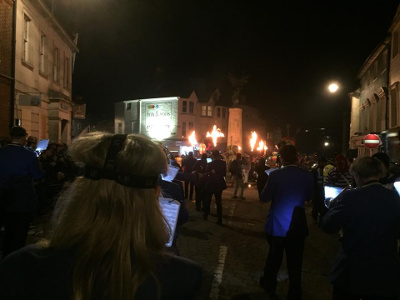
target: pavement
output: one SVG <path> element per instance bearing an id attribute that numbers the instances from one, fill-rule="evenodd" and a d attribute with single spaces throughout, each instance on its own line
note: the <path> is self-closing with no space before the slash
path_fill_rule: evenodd
<path id="1" fill-rule="evenodd" d="M 233 188 L 229 188 L 223 192 L 223 226 L 216 225 L 216 207 L 213 199 L 211 213 L 207 221 L 203 220 L 200 213 L 195 210 L 195 206 L 193 202 L 187 200 L 186 205 L 190 215 L 190 220 L 179 229 L 178 247 L 182 256 L 193 260 L 200 264 L 204 270 L 204 282 L 202 291 L 199 299 L 234 299 L 238 300 L 257 299 L 267 299 L 267 295 L 259 285 L 259 279 L 262 274 L 268 251 L 268 245 L 264 233 L 264 224 L 270 205 L 259 201 L 256 186 L 246 188 L 244 194 L 245 200 L 233 199 Z M 306 241 L 303 263 L 302 282 L 303 291 L 302 300 L 331 300 L 331 286 L 328 279 L 328 275 L 335 255 L 340 245 L 338 235 L 328 235 L 322 232 L 311 216 L 311 206 L 306 206 L 306 213 L 309 226 L 310 234 Z M 285 257 L 278 275 L 278 282 L 277 294 L 280 299 L 285 299 L 288 286 L 288 278 Z"/>

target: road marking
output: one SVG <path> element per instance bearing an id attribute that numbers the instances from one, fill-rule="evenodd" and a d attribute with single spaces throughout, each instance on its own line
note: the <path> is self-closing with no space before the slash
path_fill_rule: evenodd
<path id="1" fill-rule="evenodd" d="M 223 272 L 228 248 L 227 246 L 219 246 L 218 262 L 213 275 L 213 280 L 209 297 L 209 299 L 216 300 L 218 299 L 219 295 L 219 287 L 222 281 Z"/>

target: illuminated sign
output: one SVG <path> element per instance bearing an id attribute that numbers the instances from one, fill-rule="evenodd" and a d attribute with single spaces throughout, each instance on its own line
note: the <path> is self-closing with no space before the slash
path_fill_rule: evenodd
<path id="1" fill-rule="evenodd" d="M 154 138 L 158 140 L 162 140 L 167 138 L 171 136 L 171 133 L 173 128 L 172 119 L 171 121 L 172 115 L 172 102 L 160 102 L 158 103 L 150 103 L 145 105 L 145 129 L 149 137 Z"/>

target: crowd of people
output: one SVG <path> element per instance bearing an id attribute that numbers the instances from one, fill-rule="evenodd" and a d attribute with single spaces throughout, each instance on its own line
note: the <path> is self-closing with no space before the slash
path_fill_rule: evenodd
<path id="1" fill-rule="evenodd" d="M 3 259 L 0 263 L 0 299 L 195 299 L 202 286 L 202 270 L 197 263 L 180 257 L 176 241 L 179 236 L 179 227 L 190 219 L 184 200 L 193 202 L 206 221 L 214 198 L 216 205 L 217 224 L 223 226 L 222 193 L 228 187 L 226 178 L 231 177 L 233 181 L 233 199 L 244 200 L 247 182 L 256 182 L 259 200 L 270 203 L 265 229 L 269 249 L 260 285 L 266 291 L 268 299 L 276 299 L 277 275 L 285 253 L 289 277 L 288 299 L 301 299 L 302 291 L 301 275 L 304 248 L 308 230 L 305 208 L 307 202 L 312 202 L 312 217 L 322 230 L 329 234 L 340 233 L 341 248 L 330 274 L 334 300 L 378 299 L 395 300 L 400 296 L 400 263 L 397 245 L 400 234 L 400 199 L 394 184 L 400 175 L 392 169 L 387 154 L 377 153 L 371 157 L 347 158 L 339 153 L 332 159 L 313 156 L 300 156 L 293 145 L 280 146 L 277 164 L 271 167 L 263 156 L 250 158 L 239 152 L 230 162 L 217 150 L 195 157 L 192 151 L 178 163 L 175 157 L 156 143 L 141 135 L 115 135 L 103 132 L 93 132 L 74 140 L 71 145 L 53 144 L 39 154 L 35 150 L 37 139 L 30 137 L 23 127 L 13 127 L 10 131 L 10 141 L 0 148 L 0 225 L 4 227 Z M 34 245 L 25 246 L 29 228 L 36 217 L 51 216 L 51 221 L 44 239 Z M 179 201 L 176 231 L 170 225 L 158 202 L 161 196 Z M 344 190 L 335 198 L 328 202 L 324 191 L 327 186 L 333 186 Z M 173 165 L 178 171 L 172 179 L 165 179 L 168 171 Z M 172 237 L 172 245 L 165 247 Z"/>

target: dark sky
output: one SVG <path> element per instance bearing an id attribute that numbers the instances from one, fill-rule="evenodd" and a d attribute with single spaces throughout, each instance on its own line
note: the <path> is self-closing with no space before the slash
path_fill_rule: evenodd
<path id="1" fill-rule="evenodd" d="M 378 44 L 384 40 L 399 4 L 399 0 L 359 1 L 321 1 L 181 0 L 54 0 L 55 11 L 68 27 L 79 33 L 78 45 L 80 52 L 77 56 L 73 79 L 73 95 L 82 95 L 88 105 L 88 112 L 103 118 L 113 118 L 113 103 L 124 100 L 160 96 L 174 96 L 188 97 L 191 90 L 195 90 L 201 101 L 208 100 L 213 90 L 219 88 L 221 92 L 221 103 L 230 105 L 232 90 L 227 75 L 231 72 L 235 77 L 249 76 L 248 82 L 242 91 L 242 100 L 250 105 L 260 107 L 272 126 L 290 123 L 294 127 L 340 127 L 342 114 L 349 100 L 346 95 L 358 86 L 357 74 L 364 62 Z M 334 96 L 326 93 L 326 86 L 330 80 L 339 81 L 342 91 Z"/>

